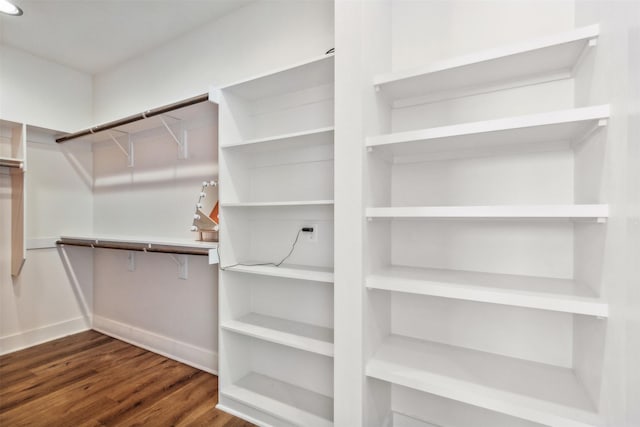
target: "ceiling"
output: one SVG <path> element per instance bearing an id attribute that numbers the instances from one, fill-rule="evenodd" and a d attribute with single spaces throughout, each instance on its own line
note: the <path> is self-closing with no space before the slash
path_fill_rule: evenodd
<path id="1" fill-rule="evenodd" d="M 16 0 L 15 2 L 25 13 L 19 17 L 0 15 L 0 43 L 73 68 L 87 73 L 94 74 L 107 70 L 124 61 L 162 44 L 176 37 L 244 6 L 254 0 Z"/>

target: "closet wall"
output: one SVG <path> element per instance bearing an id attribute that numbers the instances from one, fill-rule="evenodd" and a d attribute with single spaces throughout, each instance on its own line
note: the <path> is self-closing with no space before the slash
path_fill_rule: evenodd
<path id="1" fill-rule="evenodd" d="M 87 308 L 91 303 L 91 258 L 80 252 L 71 250 L 68 256 L 77 260 L 79 267 L 72 275 L 55 247 L 55 240 L 62 232 L 75 233 L 89 233 L 92 226 L 91 180 L 92 164 L 90 147 L 73 144 L 59 146 L 53 140 L 53 134 L 36 127 L 71 130 L 90 125 L 91 117 L 91 76 L 4 46 L 0 46 L 0 118 L 20 123 L 27 123 L 26 212 L 25 226 L 27 259 L 19 277 L 13 279 L 10 268 L 11 252 L 11 179 L 7 168 L 0 168 L 0 353 L 5 353 L 86 329 L 90 324 Z"/>

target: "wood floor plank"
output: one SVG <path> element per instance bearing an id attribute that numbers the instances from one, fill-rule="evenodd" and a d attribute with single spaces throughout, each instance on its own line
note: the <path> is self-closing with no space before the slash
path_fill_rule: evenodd
<path id="1" fill-rule="evenodd" d="M 63 427 L 73 426 L 92 427 L 127 426 L 159 426 L 250 427 L 254 425 L 215 409 L 218 392 L 217 377 L 175 361 L 93 331 L 88 331 L 0 357 L 0 426 Z"/>

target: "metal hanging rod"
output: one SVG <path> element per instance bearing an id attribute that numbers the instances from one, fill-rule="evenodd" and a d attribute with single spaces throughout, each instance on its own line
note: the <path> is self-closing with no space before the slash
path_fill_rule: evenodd
<path id="1" fill-rule="evenodd" d="M 56 139 L 56 143 L 63 143 L 75 139 L 111 129 L 151 117 L 163 114 L 182 108 L 208 101 L 209 99 L 209 94 L 203 94 L 195 97 L 164 106 L 153 109 L 137 114 L 113 121 L 84 130 L 68 134 Z"/>
<path id="2" fill-rule="evenodd" d="M 117 249 L 121 250 L 145 252 L 154 252 L 187 255 L 200 255 L 209 256 L 209 248 L 199 248 L 176 246 L 167 244 L 115 242 L 102 240 L 93 240 L 62 238 L 55 243 L 64 246 L 79 246 L 95 248 Z"/>

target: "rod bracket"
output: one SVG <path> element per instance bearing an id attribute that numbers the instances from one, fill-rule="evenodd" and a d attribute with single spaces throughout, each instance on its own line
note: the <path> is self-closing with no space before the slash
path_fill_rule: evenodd
<path id="1" fill-rule="evenodd" d="M 112 133 L 111 131 L 107 131 L 107 133 L 110 138 L 123 153 L 127 157 L 128 161 L 128 167 L 134 167 L 134 149 L 131 134 L 126 133 L 128 140 L 128 150 L 123 147 L 123 146 Z"/>
<path id="2" fill-rule="evenodd" d="M 180 121 L 181 128 L 179 134 L 180 137 L 178 137 L 167 123 L 164 117 L 161 115 L 159 117 L 164 127 L 170 135 L 178 147 L 178 159 L 188 159 L 188 134 L 186 129 L 184 129 L 184 122 Z"/>
<path id="3" fill-rule="evenodd" d="M 178 278 L 184 280 L 188 279 L 188 259 L 187 255 L 180 255 L 168 254 L 176 263 L 178 267 Z"/>

